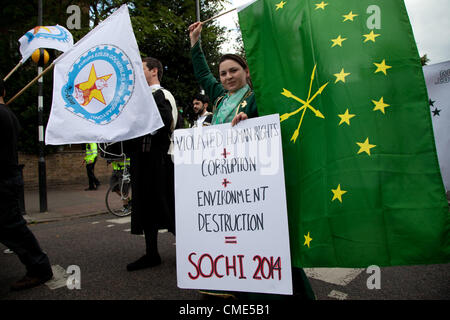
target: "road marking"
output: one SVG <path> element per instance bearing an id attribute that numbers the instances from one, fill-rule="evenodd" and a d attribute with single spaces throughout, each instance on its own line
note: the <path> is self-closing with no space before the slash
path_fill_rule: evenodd
<path id="1" fill-rule="evenodd" d="M 112 223 L 119 224 L 123 224 L 130 223 L 131 221 L 131 216 L 127 216 L 127 217 L 120 218 L 107 220 L 105 221 Z"/>
<path id="2" fill-rule="evenodd" d="M 346 300 L 348 295 L 342 292 L 336 291 L 337 290 L 333 290 L 329 293 L 328 297 L 334 298 L 340 300 Z"/>
<path id="3" fill-rule="evenodd" d="M 116 226 L 114 224 L 110 224 L 110 225 L 105 226 L 108 228 L 110 228 Z"/>
<path id="4" fill-rule="evenodd" d="M 95 224 L 99 224 L 100 222 L 99 221 L 95 221 L 95 222 L 90 223 L 94 225 Z"/>
<path id="5" fill-rule="evenodd" d="M 305 273 L 308 277 L 330 283 L 342 286 L 345 286 L 357 277 L 364 269 L 344 268 L 304 268 Z"/>
<path id="6" fill-rule="evenodd" d="M 125 229 L 122 231 L 127 232 L 131 232 L 131 229 Z"/>
<path id="7" fill-rule="evenodd" d="M 66 272 L 66 270 L 60 266 L 58 265 L 52 265 L 53 277 L 53 278 L 45 283 L 49 289 L 54 290 L 66 286 L 67 280 L 69 276 Z"/>

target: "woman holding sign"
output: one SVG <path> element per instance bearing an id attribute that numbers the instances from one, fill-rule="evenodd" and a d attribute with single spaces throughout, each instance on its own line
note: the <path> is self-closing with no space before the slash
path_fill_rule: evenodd
<path id="1" fill-rule="evenodd" d="M 219 62 L 219 70 L 220 82 L 215 79 L 208 66 L 199 40 L 203 24 L 202 22 L 195 22 L 189 26 L 189 33 L 191 44 L 191 53 L 194 70 L 194 75 L 213 103 L 213 114 L 212 125 L 232 122 L 232 127 L 241 121 L 258 116 L 254 93 L 251 85 L 249 69 L 245 60 L 240 56 L 233 54 L 226 54 L 222 56 Z M 299 268 L 292 268 L 294 296 L 302 299 L 316 299 L 308 280 L 303 270 Z M 278 296 L 265 294 L 265 295 L 249 293 L 221 293 L 209 291 L 202 291 L 202 293 L 214 296 L 229 297 L 237 297 L 245 299 L 277 299 Z"/>
<path id="2" fill-rule="evenodd" d="M 222 57 L 219 62 L 219 68 L 220 82 L 215 79 L 208 66 L 206 60 L 202 51 L 199 39 L 202 28 L 202 22 L 196 22 L 189 27 L 191 43 L 191 52 L 195 76 L 210 98 L 213 103 L 213 116 L 212 125 L 232 122 L 233 126 L 242 120 L 258 116 L 254 93 L 251 87 L 249 69 L 245 60 L 239 56 L 234 54 L 227 54 Z"/>

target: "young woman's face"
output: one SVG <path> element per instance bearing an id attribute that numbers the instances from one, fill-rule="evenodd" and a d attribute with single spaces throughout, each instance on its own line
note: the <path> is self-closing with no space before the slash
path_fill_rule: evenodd
<path id="1" fill-rule="evenodd" d="M 224 88 L 230 92 L 233 93 L 237 91 L 247 84 L 247 79 L 249 75 L 248 70 L 243 69 L 243 67 L 234 60 L 229 59 L 222 62 L 219 66 L 219 70 L 220 80 Z"/>

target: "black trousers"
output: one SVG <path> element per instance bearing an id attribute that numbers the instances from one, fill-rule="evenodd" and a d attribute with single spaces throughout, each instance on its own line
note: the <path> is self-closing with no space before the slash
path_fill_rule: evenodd
<path id="1" fill-rule="evenodd" d="M 95 165 L 97 158 L 95 158 L 94 162 L 89 164 L 86 164 L 87 174 L 89 182 L 89 188 L 92 189 L 96 188 L 96 186 L 100 184 L 99 180 L 96 178 L 94 173 Z"/>
<path id="2" fill-rule="evenodd" d="M 0 242 L 16 253 L 20 260 L 25 265 L 28 276 L 32 276 L 43 277 L 52 274 L 51 266 L 47 255 L 42 251 L 36 238 L 27 226 L 25 221 L 20 212 L 19 205 L 19 191 L 24 182 L 18 174 L 12 177 L 0 180 Z"/>

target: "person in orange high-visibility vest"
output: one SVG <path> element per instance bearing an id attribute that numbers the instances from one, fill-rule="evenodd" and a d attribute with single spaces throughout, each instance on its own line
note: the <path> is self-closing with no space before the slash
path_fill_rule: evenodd
<path id="1" fill-rule="evenodd" d="M 96 190 L 97 190 L 97 188 L 100 184 L 99 180 L 95 177 L 94 171 L 95 165 L 97 158 L 97 144 L 95 143 L 87 143 L 86 146 L 86 154 L 84 158 L 83 163 L 86 163 L 86 167 L 89 184 L 89 187 L 85 189 L 85 191 Z"/>

